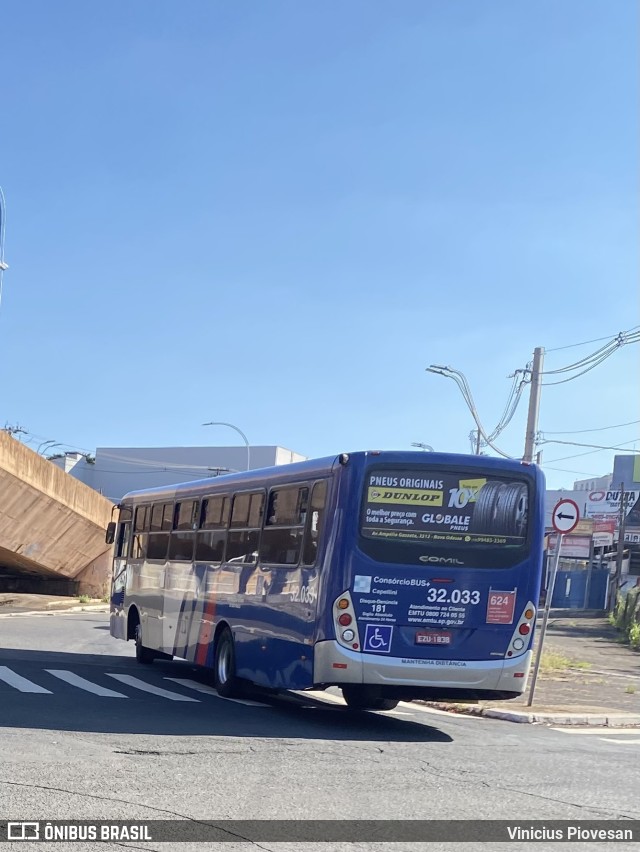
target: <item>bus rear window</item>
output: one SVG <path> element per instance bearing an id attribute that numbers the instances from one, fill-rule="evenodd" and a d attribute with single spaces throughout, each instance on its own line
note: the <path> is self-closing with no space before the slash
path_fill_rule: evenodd
<path id="1" fill-rule="evenodd" d="M 509 546 L 521 546 L 526 542 L 529 497 L 527 484 L 524 480 L 486 475 L 482 476 L 475 472 L 445 472 L 420 468 L 416 470 L 382 469 L 369 471 L 366 476 L 361 525 L 361 534 L 369 539 L 413 543 L 429 543 L 462 547 L 478 545 Z"/>

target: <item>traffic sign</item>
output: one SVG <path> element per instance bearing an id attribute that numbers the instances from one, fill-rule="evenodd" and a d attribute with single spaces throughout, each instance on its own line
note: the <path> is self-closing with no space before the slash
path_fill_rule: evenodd
<path id="1" fill-rule="evenodd" d="M 562 534 L 567 534 L 573 531 L 577 527 L 580 520 L 579 507 L 575 501 L 567 498 L 558 501 L 552 512 L 552 524 L 555 531 Z"/>

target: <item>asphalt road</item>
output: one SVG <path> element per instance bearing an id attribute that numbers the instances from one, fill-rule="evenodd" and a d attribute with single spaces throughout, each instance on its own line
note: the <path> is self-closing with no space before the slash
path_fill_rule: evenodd
<path id="1" fill-rule="evenodd" d="M 188 663 L 177 661 L 139 666 L 133 657 L 133 645 L 110 638 L 106 613 L 78 613 L 0 619 L 0 817 L 11 819 L 439 819 L 586 820 L 621 817 L 640 819 L 638 755 L 639 731 L 559 730 L 472 717 L 459 717 L 404 703 L 391 713 L 352 713 L 335 694 L 256 696 L 253 704 L 221 699 Z M 96 845 L 72 844 L 69 849 L 169 849 L 164 844 L 131 843 Z M 293 850 L 295 845 L 225 843 L 224 852 L 250 848 Z M 405 845 L 360 844 L 343 848 L 399 850 Z M 453 849 L 447 843 L 410 848 Z M 59 844 L 38 844 L 37 850 L 64 848 Z M 177 848 L 185 851 L 204 847 L 181 843 Z M 456 845 L 458 849 L 489 848 L 471 844 Z M 3 844 L 3 850 L 26 848 L 17 844 Z M 328 847 L 311 844 L 306 852 Z"/>

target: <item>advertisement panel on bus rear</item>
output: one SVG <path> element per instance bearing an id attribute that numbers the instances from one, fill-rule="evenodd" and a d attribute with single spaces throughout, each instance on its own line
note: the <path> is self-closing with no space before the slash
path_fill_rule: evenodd
<path id="1" fill-rule="evenodd" d="M 527 535 L 528 487 L 524 481 L 467 474 L 438 472 L 413 474 L 405 470 L 372 471 L 367 475 L 361 527 L 362 534 L 370 538 L 419 542 L 429 541 L 438 543 L 507 545 L 516 546 L 524 544 Z"/>

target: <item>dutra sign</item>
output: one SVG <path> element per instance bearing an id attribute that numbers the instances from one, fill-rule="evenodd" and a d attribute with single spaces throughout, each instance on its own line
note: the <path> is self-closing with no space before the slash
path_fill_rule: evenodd
<path id="1" fill-rule="evenodd" d="M 596 520 L 612 520 L 616 521 L 619 517 L 621 509 L 621 490 L 599 490 L 588 492 L 585 507 L 585 517 Z M 627 518 L 633 514 L 640 513 L 640 490 L 624 490 L 624 510 Z"/>

